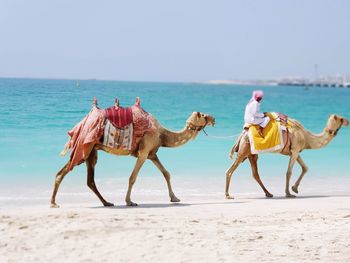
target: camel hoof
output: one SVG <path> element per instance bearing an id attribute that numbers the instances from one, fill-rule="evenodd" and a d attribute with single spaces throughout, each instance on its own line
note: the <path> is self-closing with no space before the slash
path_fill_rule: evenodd
<path id="1" fill-rule="evenodd" d="M 138 204 L 130 201 L 131 202 L 127 202 L 126 205 L 129 206 L 138 206 Z"/>
<path id="2" fill-rule="evenodd" d="M 60 206 L 55 203 L 51 203 L 50 208 L 59 208 Z"/>
<path id="3" fill-rule="evenodd" d="M 293 185 L 292 189 L 294 192 L 298 194 L 298 188 L 294 186 Z"/>
<path id="4" fill-rule="evenodd" d="M 105 207 L 110 207 L 114 206 L 114 204 L 109 202 L 107 202 L 103 204 Z"/>
<path id="5" fill-rule="evenodd" d="M 170 201 L 173 202 L 180 202 L 181 200 L 176 197 L 172 197 Z"/>
<path id="6" fill-rule="evenodd" d="M 290 194 L 286 194 L 286 198 L 295 198 L 297 196 Z"/>
<path id="7" fill-rule="evenodd" d="M 267 193 L 265 194 L 267 198 L 273 198 L 273 194 L 269 193 Z"/>
<path id="8" fill-rule="evenodd" d="M 234 199 L 234 197 L 230 195 L 226 195 L 225 198 L 226 199 L 230 200 L 233 199 Z"/>

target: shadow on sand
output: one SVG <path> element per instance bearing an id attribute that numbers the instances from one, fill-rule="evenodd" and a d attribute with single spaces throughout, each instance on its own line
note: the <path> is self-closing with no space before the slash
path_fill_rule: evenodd
<path id="1" fill-rule="evenodd" d="M 238 204 L 247 203 L 251 200 L 264 200 L 268 201 L 279 200 L 284 200 L 288 201 L 292 200 L 315 199 L 321 198 L 342 197 L 349 197 L 350 195 L 319 195 L 299 196 L 292 198 L 287 198 L 284 196 L 277 196 L 272 198 L 262 197 L 240 197 L 235 199 L 222 201 L 223 202 L 208 202 L 200 203 L 202 202 L 194 203 L 143 203 L 136 206 L 117 205 L 110 207 L 99 206 L 91 207 L 89 208 L 96 209 L 126 209 L 149 208 L 175 208 L 191 206 L 214 205 L 233 205 Z"/>
<path id="2" fill-rule="evenodd" d="M 220 202 L 216 202 L 196 203 L 168 203 L 170 204 L 162 203 L 148 203 L 140 204 L 136 206 L 117 205 L 110 207 L 98 206 L 94 207 L 90 207 L 90 208 L 97 209 L 127 209 L 148 208 L 165 208 L 169 207 L 174 208 L 184 207 L 191 206 L 212 205 L 230 205 L 242 203 L 246 203 L 245 201 L 227 200 L 228 201 Z"/>
<path id="3" fill-rule="evenodd" d="M 345 195 L 314 195 L 304 196 L 288 197 L 288 198 L 284 196 L 274 196 L 273 198 L 261 197 L 254 197 L 250 198 L 248 197 L 242 199 L 253 200 L 263 200 L 261 199 L 270 200 L 290 200 L 307 199 L 312 199 L 323 198 L 340 197 L 349 197 L 350 195 L 343 194 Z"/>

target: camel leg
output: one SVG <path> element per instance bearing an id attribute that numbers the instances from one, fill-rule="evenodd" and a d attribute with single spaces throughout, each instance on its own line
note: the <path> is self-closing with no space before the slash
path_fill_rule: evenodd
<path id="1" fill-rule="evenodd" d="M 292 190 L 296 193 L 298 193 L 298 188 L 301 181 L 303 177 L 306 173 L 308 170 L 308 168 L 303 161 L 300 156 L 297 159 L 297 161 L 300 165 L 302 169 L 302 173 L 301 174 L 295 183 L 293 187 L 292 185 Z"/>
<path id="2" fill-rule="evenodd" d="M 130 197 L 132 188 L 135 182 L 139 171 L 144 163 L 146 159 L 147 158 L 143 155 L 139 156 L 137 159 L 135 166 L 129 179 L 128 191 L 127 192 L 125 200 L 127 206 L 137 206 L 137 204 L 133 202 L 132 202 Z"/>
<path id="3" fill-rule="evenodd" d="M 254 178 L 258 183 L 263 190 L 266 196 L 266 197 L 270 198 L 274 196 L 265 188 L 265 187 L 263 183 L 260 178 L 258 171 L 257 163 L 258 157 L 258 155 L 254 154 L 255 155 L 251 155 L 248 157 L 251 165 L 252 173 L 252 174 Z"/>
<path id="4" fill-rule="evenodd" d="M 244 158 L 241 157 L 243 156 L 237 155 L 236 159 L 235 160 L 228 170 L 226 172 L 226 180 L 225 197 L 227 199 L 234 199 L 232 195 L 231 197 L 229 194 L 229 191 L 230 181 L 233 173 L 237 168 L 240 164 Z"/>
<path id="5" fill-rule="evenodd" d="M 285 191 L 286 197 L 295 197 L 295 195 L 292 195 L 289 190 L 289 185 L 293 167 L 299 155 L 297 154 L 292 154 L 289 161 L 288 168 L 286 175 L 286 186 Z"/>
<path id="6" fill-rule="evenodd" d="M 168 189 L 170 200 L 172 202 L 180 202 L 180 199 L 177 198 L 173 192 L 171 185 L 170 178 L 170 174 L 164 167 L 160 161 L 158 157 L 159 156 L 155 156 L 155 157 L 151 159 L 152 161 L 155 165 L 162 173 L 166 181 Z"/>
<path id="7" fill-rule="evenodd" d="M 68 168 L 70 163 L 68 162 L 56 175 L 53 192 L 51 198 L 51 208 L 59 208 L 59 205 L 57 205 L 55 200 L 58 189 L 62 181 L 65 176 L 69 171 L 69 169 Z"/>
<path id="8" fill-rule="evenodd" d="M 87 183 L 88 187 L 92 190 L 103 204 L 105 206 L 114 206 L 114 204 L 106 201 L 99 192 L 96 186 L 94 179 L 95 173 L 95 166 L 97 162 L 97 150 L 93 149 L 90 154 L 87 160 L 86 159 L 87 173 Z"/>

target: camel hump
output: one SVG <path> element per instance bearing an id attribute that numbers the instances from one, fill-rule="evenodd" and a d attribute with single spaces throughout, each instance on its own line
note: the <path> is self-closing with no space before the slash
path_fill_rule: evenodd
<path id="1" fill-rule="evenodd" d="M 292 127 L 294 128 L 305 129 L 303 125 L 298 121 L 294 119 L 288 118 L 290 119 L 288 119 L 291 124 Z"/>

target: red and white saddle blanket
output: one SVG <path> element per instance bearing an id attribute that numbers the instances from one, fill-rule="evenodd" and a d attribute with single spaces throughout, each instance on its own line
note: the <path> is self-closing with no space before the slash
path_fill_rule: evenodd
<path id="1" fill-rule="evenodd" d="M 136 145 L 136 137 L 142 137 L 146 131 L 152 131 L 156 129 L 154 122 L 155 120 L 152 115 L 143 110 L 140 106 L 135 105 L 128 108 L 117 107 L 119 108 L 112 107 L 105 109 L 105 114 L 106 118 L 104 131 L 103 144 L 108 147 L 117 149 L 130 150 Z"/>
<path id="2" fill-rule="evenodd" d="M 132 123 L 131 123 L 127 125 L 122 128 L 118 128 L 113 125 L 109 120 L 110 119 L 106 119 L 105 122 L 104 134 L 103 138 L 103 142 L 102 144 L 111 148 L 115 149 L 131 150 L 133 145 L 133 127 Z"/>

